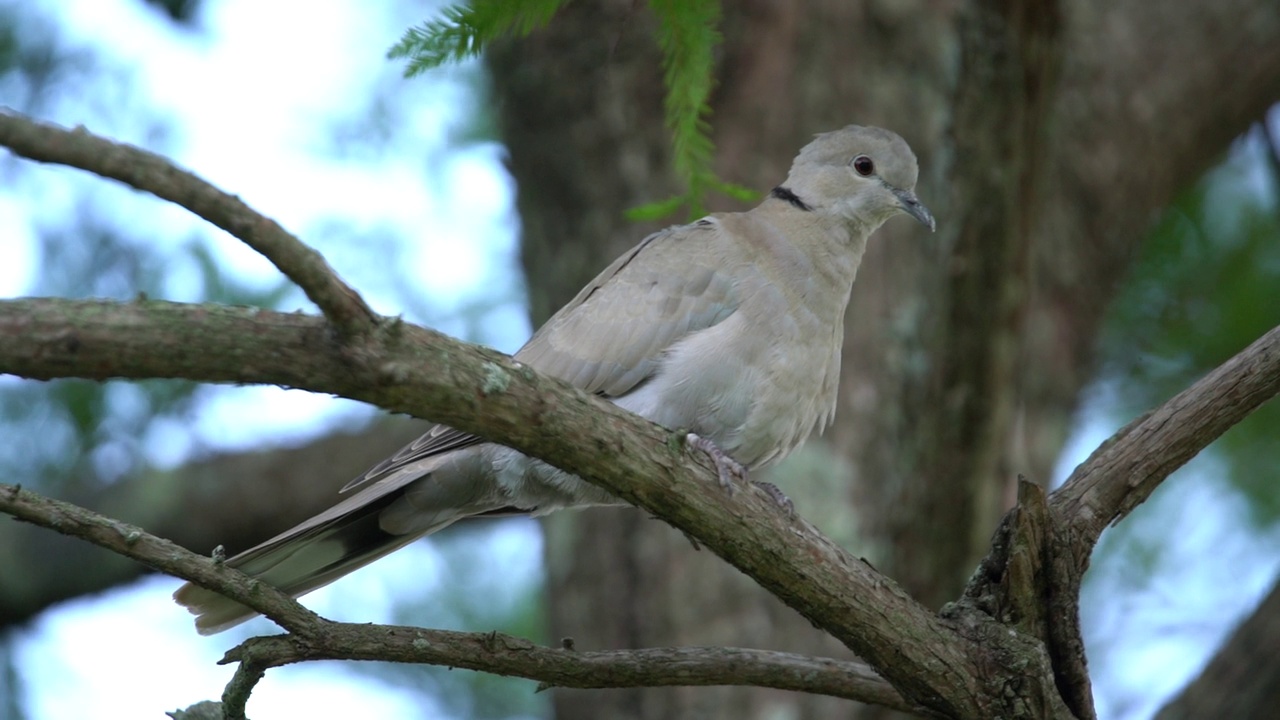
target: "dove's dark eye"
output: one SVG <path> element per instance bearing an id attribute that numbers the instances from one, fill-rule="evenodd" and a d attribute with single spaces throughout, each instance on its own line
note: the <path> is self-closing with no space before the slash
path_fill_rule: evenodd
<path id="1" fill-rule="evenodd" d="M 865 177 L 870 176 L 875 170 L 873 161 L 868 156 L 860 155 L 853 160 L 852 165 L 858 174 Z"/>

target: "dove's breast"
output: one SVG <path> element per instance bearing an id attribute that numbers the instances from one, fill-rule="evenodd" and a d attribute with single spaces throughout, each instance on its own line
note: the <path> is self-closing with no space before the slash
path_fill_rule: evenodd
<path id="1" fill-rule="evenodd" d="M 753 469 L 784 457 L 831 419 L 836 403 L 842 336 L 843 303 L 838 301 L 820 306 L 790 301 L 785 286 L 762 274 L 744 273 L 738 283 L 743 302 L 736 311 L 717 325 L 683 337 L 663 354 L 658 371 L 643 385 L 615 403 L 670 428 L 691 430 L 709 439 L 743 465 Z"/>

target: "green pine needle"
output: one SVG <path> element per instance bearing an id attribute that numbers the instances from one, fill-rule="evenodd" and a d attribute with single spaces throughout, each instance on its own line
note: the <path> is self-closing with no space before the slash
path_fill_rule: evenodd
<path id="1" fill-rule="evenodd" d="M 716 180 L 714 187 L 717 191 L 735 200 L 743 202 L 754 202 L 760 200 L 762 196 L 760 192 L 754 189 L 732 183 Z"/>
<path id="2" fill-rule="evenodd" d="M 709 100 L 714 80 L 714 50 L 722 39 L 717 29 L 720 18 L 719 0 L 650 0 L 650 6 L 659 19 L 658 42 L 663 54 L 664 80 L 667 90 L 664 106 L 666 124 L 672 135 L 673 161 L 677 174 L 689 189 L 688 196 L 691 217 L 703 215 L 706 191 L 718 182 L 711 168 L 714 152 L 708 119 L 710 112 Z"/>
<path id="3" fill-rule="evenodd" d="M 679 196 L 627 210 L 627 217 L 636 220 L 654 220 L 671 215 L 687 204 L 691 220 L 705 214 L 705 200 L 709 192 L 719 192 L 742 202 L 758 199 L 756 191 L 719 180 L 712 169 L 714 146 L 710 137 L 710 97 L 714 84 L 714 53 L 722 38 L 717 28 L 721 17 L 720 0 L 650 0 L 650 6 L 659 20 L 658 41 L 663 57 L 664 81 L 667 91 L 664 103 L 664 121 L 671 135 L 673 164 L 677 175 L 688 190 Z M 439 17 L 409 29 L 387 54 L 390 59 L 407 59 L 405 74 L 409 78 L 451 62 L 478 56 L 492 41 L 509 36 L 522 37 L 548 24 L 558 10 L 570 0 L 475 0 L 446 7 Z"/>
<path id="4" fill-rule="evenodd" d="M 404 76 L 412 77 L 450 62 L 457 62 L 479 55 L 488 44 L 495 40 L 510 36 L 522 37 L 548 24 L 554 15 L 569 0 L 473 0 L 466 4 L 449 6 L 442 11 L 441 16 L 406 31 L 403 37 L 388 52 L 389 59 L 408 59 Z"/>
<path id="5" fill-rule="evenodd" d="M 690 198 L 686 195 L 681 195 L 628 209 L 625 214 L 627 219 L 636 222 L 656 221 L 674 214 L 683 206 L 689 202 Z"/>

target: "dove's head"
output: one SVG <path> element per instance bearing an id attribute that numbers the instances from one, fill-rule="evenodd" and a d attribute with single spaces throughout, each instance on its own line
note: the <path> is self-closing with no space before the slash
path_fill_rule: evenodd
<path id="1" fill-rule="evenodd" d="M 803 148 L 795 159 L 784 187 L 814 211 L 836 215 L 865 227 L 868 232 L 877 228 L 884 222 L 898 213 L 906 213 L 933 230 L 936 221 L 914 193 L 918 172 L 917 159 L 907 143 L 895 133 L 879 128 L 850 125 L 842 129 L 821 134 Z"/>

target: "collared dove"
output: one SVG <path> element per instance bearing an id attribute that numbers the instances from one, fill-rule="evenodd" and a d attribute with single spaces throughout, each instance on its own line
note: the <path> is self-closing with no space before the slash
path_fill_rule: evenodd
<path id="1" fill-rule="evenodd" d="M 669 428 L 687 429 L 695 446 L 706 449 L 720 469 L 722 482 L 780 459 L 830 422 L 835 411 L 845 311 L 868 236 L 890 217 L 905 212 L 933 230 L 934 218 L 916 197 L 917 160 L 905 141 L 889 130 L 850 126 L 818 136 L 800 151 L 785 182 L 750 212 L 712 214 L 695 222 L 654 233 L 616 260 L 540 328 L 514 358 Z M 295 596 L 317 589 L 417 539 L 467 517 L 518 514 L 541 515 L 564 508 L 624 504 L 600 488 L 508 448 L 439 425 L 343 488 L 357 492 L 328 510 L 225 562 Z M 253 616 L 252 610 L 212 591 L 186 583 L 174 598 L 191 610 L 202 635 L 220 632 Z"/>

